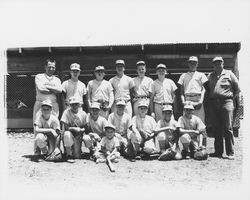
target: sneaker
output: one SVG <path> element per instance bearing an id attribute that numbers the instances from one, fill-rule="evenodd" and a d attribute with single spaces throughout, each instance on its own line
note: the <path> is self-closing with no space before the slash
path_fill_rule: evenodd
<path id="1" fill-rule="evenodd" d="M 70 162 L 74 162 L 75 159 L 74 158 L 72 155 L 67 155 L 66 158 L 66 160 Z"/>
<path id="2" fill-rule="evenodd" d="M 216 153 L 212 153 L 208 155 L 210 156 L 208 157 L 213 157 L 222 158 L 223 157 L 222 154 Z"/>
<path id="3" fill-rule="evenodd" d="M 183 150 L 182 149 L 181 156 L 182 154 L 182 159 L 190 159 L 190 152 Z"/>
<path id="4" fill-rule="evenodd" d="M 106 161 L 106 159 L 99 158 L 97 159 L 96 160 L 97 165 L 99 163 L 105 163 Z"/>
<path id="5" fill-rule="evenodd" d="M 118 157 L 117 159 L 116 157 L 115 159 L 111 161 L 114 163 L 118 163 L 119 161 Z"/>
<path id="6" fill-rule="evenodd" d="M 138 155 L 134 158 L 137 160 L 141 160 L 141 156 L 139 155 Z"/>
<path id="7" fill-rule="evenodd" d="M 228 154 L 227 159 L 232 160 L 234 160 L 234 158 L 235 160 L 234 155 L 229 155 Z"/>

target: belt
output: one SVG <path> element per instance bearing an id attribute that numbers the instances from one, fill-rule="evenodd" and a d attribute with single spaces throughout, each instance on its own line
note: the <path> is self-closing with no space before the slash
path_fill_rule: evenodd
<path id="1" fill-rule="evenodd" d="M 156 104 L 163 105 L 161 106 L 166 105 L 173 105 L 173 103 L 163 103 L 153 102 Z"/>

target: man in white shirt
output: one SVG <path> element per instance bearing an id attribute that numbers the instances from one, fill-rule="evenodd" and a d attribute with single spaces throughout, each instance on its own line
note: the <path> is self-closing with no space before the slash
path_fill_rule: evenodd
<path id="1" fill-rule="evenodd" d="M 134 94 L 134 83 L 132 78 L 124 74 L 125 68 L 125 64 L 124 60 L 117 60 L 115 63 L 117 75 L 109 80 L 113 88 L 114 92 L 114 102 L 112 108 L 111 107 L 112 112 L 115 112 L 116 110 L 116 103 L 117 101 L 122 99 L 123 100 L 126 102 L 125 112 L 132 116 L 131 96 Z"/>
<path id="2" fill-rule="evenodd" d="M 203 104 L 204 96 L 205 92 L 205 88 L 203 87 L 204 83 L 208 81 L 208 80 L 204 73 L 200 72 L 197 71 L 198 63 L 198 58 L 195 56 L 190 56 L 188 62 L 189 70 L 187 73 L 183 73 L 180 77 L 178 82 L 181 86 L 181 99 L 183 106 L 187 100 L 192 102 L 195 109 L 194 111 L 194 115 L 198 116 L 205 124 L 205 114 Z"/>
<path id="3" fill-rule="evenodd" d="M 114 101 L 113 87 L 112 86 L 110 82 L 106 80 L 104 80 L 105 73 L 105 69 L 104 66 L 98 66 L 95 68 L 95 72 L 94 72 L 96 79 L 89 81 L 88 85 L 87 86 L 88 102 L 90 106 L 93 102 L 97 102 L 100 103 L 100 116 L 102 116 L 107 119 L 108 119 L 109 112 L 111 108 Z"/>
<path id="4" fill-rule="evenodd" d="M 152 92 L 152 88 L 153 80 L 149 77 L 145 76 L 146 70 L 146 65 L 144 61 L 139 61 L 136 63 L 138 76 L 134 78 L 133 79 L 135 87 L 135 96 L 133 100 L 133 103 L 134 115 L 137 115 L 138 113 L 138 105 L 141 100 L 146 100 L 149 106 L 150 102 L 150 97 Z"/>
<path id="5" fill-rule="evenodd" d="M 80 100 L 80 104 L 83 105 L 83 104 L 87 105 L 87 100 L 86 96 L 87 92 L 86 85 L 82 82 L 79 79 L 81 68 L 80 70 L 80 65 L 77 63 L 72 63 L 70 66 L 70 71 L 71 77 L 70 79 L 65 81 L 62 83 L 63 99 L 63 107 L 64 111 L 65 109 L 70 107 L 69 100 L 69 98 L 74 96 Z"/>

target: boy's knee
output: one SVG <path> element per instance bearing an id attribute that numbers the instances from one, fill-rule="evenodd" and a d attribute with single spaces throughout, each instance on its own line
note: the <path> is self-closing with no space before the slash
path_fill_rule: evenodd
<path id="1" fill-rule="evenodd" d="M 47 145 L 47 138 L 44 134 L 40 133 L 39 132 L 36 136 L 35 141 L 36 145 L 40 148 L 45 148 Z"/>
<path id="2" fill-rule="evenodd" d="M 83 137 L 83 141 L 86 147 L 89 148 L 93 146 L 93 143 L 91 137 L 88 135 L 84 135 Z"/>

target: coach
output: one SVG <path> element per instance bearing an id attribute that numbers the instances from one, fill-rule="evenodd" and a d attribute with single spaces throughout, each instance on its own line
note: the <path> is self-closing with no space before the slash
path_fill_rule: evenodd
<path id="1" fill-rule="evenodd" d="M 223 145 L 223 138 L 225 138 L 225 142 L 226 152 L 228 159 L 233 160 L 234 158 L 234 153 L 233 144 L 234 144 L 232 123 L 233 119 L 233 112 L 234 108 L 233 99 L 239 94 L 240 90 L 238 80 L 234 74 L 229 70 L 224 70 L 224 61 L 222 57 L 216 57 L 212 60 L 212 64 L 215 70 L 208 75 L 208 83 L 209 97 L 211 100 L 212 126 L 215 139 L 214 145 L 215 149 L 214 153 L 209 156 L 213 157 L 217 157 L 222 158 L 224 146 Z"/>

